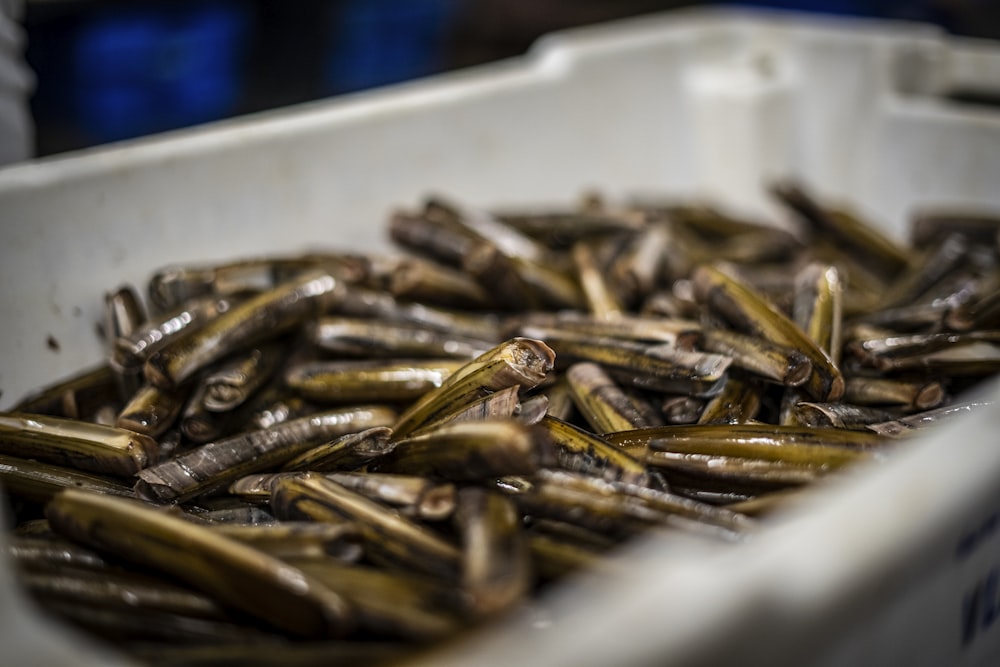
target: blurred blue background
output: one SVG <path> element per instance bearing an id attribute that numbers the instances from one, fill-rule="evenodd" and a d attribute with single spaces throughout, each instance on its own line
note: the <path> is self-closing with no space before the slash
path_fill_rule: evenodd
<path id="1" fill-rule="evenodd" d="M 996 0 L 768 0 L 716 3 L 675 0 L 288 0 L 280 3 L 261 0 L 26 0 L 27 58 L 38 79 L 31 109 L 36 123 L 36 153 L 46 155 L 369 88 L 522 54 L 538 36 L 555 30 L 696 4 L 718 4 L 775 7 L 836 14 L 930 21 L 955 34 L 1000 38 L 1000 3 Z"/>

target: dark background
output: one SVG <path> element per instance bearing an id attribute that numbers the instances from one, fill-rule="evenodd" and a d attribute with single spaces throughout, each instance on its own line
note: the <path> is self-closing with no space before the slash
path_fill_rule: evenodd
<path id="1" fill-rule="evenodd" d="M 27 58 L 38 79 L 31 109 L 36 123 L 36 153 L 45 155 L 355 91 L 522 54 L 541 35 L 559 29 L 699 4 L 770 6 L 833 14 L 930 21 L 957 35 L 1000 38 L 1000 3 L 995 0 L 784 0 L 714 3 L 673 0 L 268 0 L 26 0 Z"/>

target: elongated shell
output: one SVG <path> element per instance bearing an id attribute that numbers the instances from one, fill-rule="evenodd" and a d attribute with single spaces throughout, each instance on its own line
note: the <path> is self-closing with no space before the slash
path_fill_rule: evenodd
<path id="1" fill-rule="evenodd" d="M 597 433 L 604 433 L 660 425 L 664 424 L 661 417 L 625 393 L 599 365 L 589 362 L 580 362 L 569 367 L 565 374 L 573 401 L 580 412 Z"/>
<path id="2" fill-rule="evenodd" d="M 698 267 L 693 274 L 693 282 L 699 299 L 712 309 L 720 313 L 738 329 L 764 338 L 769 341 L 795 349 L 809 359 L 812 364 L 812 375 L 802 387 L 818 400 L 838 400 L 844 393 L 844 380 L 842 374 L 829 355 L 805 334 L 800 328 L 778 309 L 738 279 L 714 267 L 704 265 Z"/>
<path id="3" fill-rule="evenodd" d="M 271 503 L 277 515 L 286 519 L 305 518 L 318 521 L 341 521 L 345 519 L 356 522 L 360 529 L 366 552 L 411 569 L 452 580 L 457 578 L 461 558 L 459 549 L 453 544 L 426 527 L 402 516 L 389 508 L 318 474 L 312 473 L 298 476 L 278 478 L 274 483 Z"/>
<path id="4" fill-rule="evenodd" d="M 417 324 L 400 322 L 392 323 L 379 320 L 341 317 L 323 317 L 308 328 L 309 337 L 315 345 L 326 352 L 348 357 L 429 358 L 439 358 L 450 357 L 462 359 L 472 359 L 493 346 L 492 342 L 453 333 L 448 333 Z"/>
<path id="5" fill-rule="evenodd" d="M 130 487 L 113 480 L 61 466 L 0 454 L 0 485 L 9 493 L 38 502 L 46 502 L 62 489 L 74 488 L 102 494 L 130 497 L 134 497 L 134 493 Z"/>
<path id="6" fill-rule="evenodd" d="M 469 486 L 459 492 L 456 523 L 462 537 L 463 553 L 462 586 L 469 599 L 469 605 L 475 614 L 484 616 L 500 613 L 514 606 L 529 593 L 532 581 L 528 545 L 523 529 L 521 518 L 513 501 L 497 492 Z"/>
<path id="7" fill-rule="evenodd" d="M 829 428 L 813 428 L 764 424 L 671 426 L 608 434 L 605 439 L 621 447 L 641 443 L 648 447 L 647 462 L 655 466 L 658 452 L 759 458 L 767 460 L 835 466 L 867 458 L 863 450 L 877 448 L 885 443 L 881 438 L 863 432 Z"/>
<path id="8" fill-rule="evenodd" d="M 359 625 L 378 634 L 424 642 L 452 635 L 462 627 L 460 595 L 452 586 L 419 574 L 360 565 L 348 565 L 327 559 L 293 559 L 293 563 L 351 602 L 357 610 Z"/>
<path id="9" fill-rule="evenodd" d="M 383 472 L 430 476 L 457 481 L 473 481 L 508 475 L 528 474 L 537 470 L 548 456 L 545 437 L 534 428 L 512 420 L 457 422 L 443 425 L 406 438 L 398 439 L 390 452 L 372 462 L 372 469 Z"/>
<path id="10" fill-rule="evenodd" d="M 0 413 L 0 452 L 25 458 L 36 458 L 42 461 L 100 473 L 129 476 L 159 460 L 159 447 L 155 440 L 145 435 L 119 428 L 48 416 L 23 413 Z"/>
<path id="11" fill-rule="evenodd" d="M 181 502 L 209 490 L 223 486 L 242 476 L 281 464 L 317 444 L 346 433 L 389 423 L 395 418 L 395 412 L 382 406 L 368 406 L 334 410 L 282 423 L 268 429 L 240 434 L 203 445 L 143 471 L 135 487 L 139 497 L 162 502 Z"/>
<path id="12" fill-rule="evenodd" d="M 266 338 L 273 338 L 310 317 L 320 314 L 344 298 L 345 288 L 342 283 L 326 272 L 311 273 L 290 281 L 241 303 L 208 323 L 205 327 L 158 350 L 146 361 L 145 372 L 150 382 L 161 387 L 176 386 L 204 367 L 230 353 Z"/>
<path id="13" fill-rule="evenodd" d="M 295 392 L 310 400 L 324 403 L 372 401 L 412 401 L 441 386 L 449 376 L 464 365 L 463 360 L 447 359 L 408 359 L 315 361 L 299 363 L 287 369 L 284 376 L 285 384 Z"/>
<path id="14" fill-rule="evenodd" d="M 48 504 L 46 514 L 55 531 L 102 551 L 169 574 L 203 591 L 220 602 L 296 636 L 319 637 L 344 635 L 352 625 L 352 611 L 344 600 L 299 570 L 259 551 L 177 517 L 171 516 L 139 502 L 69 490 L 61 493 Z"/>
<path id="15" fill-rule="evenodd" d="M 528 338 L 513 338 L 498 345 L 458 369 L 437 389 L 427 393 L 403 413 L 393 427 L 395 437 L 400 438 L 449 409 L 453 410 L 457 404 L 478 398 L 480 392 L 496 391 L 515 385 L 528 389 L 538 385 L 553 367 L 556 354 L 541 341 Z"/>
<path id="16" fill-rule="evenodd" d="M 617 447 L 604 439 L 566 422 L 550 417 L 545 417 L 539 422 L 539 426 L 544 429 L 556 448 L 555 454 L 558 466 L 570 471 L 584 473 L 610 480 L 620 480 L 643 485 L 649 482 L 645 463 L 635 457 L 624 447 Z"/>
<path id="17" fill-rule="evenodd" d="M 73 419 L 86 419 L 98 409 L 117 398 L 117 387 L 114 373 L 108 364 L 101 364 L 64 378 L 26 395 L 12 407 L 13 412 L 48 415 Z"/>

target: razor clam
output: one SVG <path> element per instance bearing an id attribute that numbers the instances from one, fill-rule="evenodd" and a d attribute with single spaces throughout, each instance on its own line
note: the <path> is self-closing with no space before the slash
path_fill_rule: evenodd
<path id="1" fill-rule="evenodd" d="M 731 424 L 746 423 L 756 418 L 761 406 L 761 397 L 762 389 L 759 383 L 748 379 L 735 376 L 731 376 L 720 393 L 707 401 L 696 423 L 703 424 L 714 424 L 727 423 Z"/>
<path id="2" fill-rule="evenodd" d="M 488 212 L 437 194 L 433 194 L 425 198 L 424 216 L 434 219 L 441 219 L 459 225 L 475 235 L 493 240 L 497 246 L 506 256 L 524 258 L 534 262 L 545 262 L 549 257 L 549 252 L 546 247 L 499 220 Z"/>
<path id="3" fill-rule="evenodd" d="M 566 477 L 550 476 L 543 477 L 506 477 L 498 479 L 495 485 L 498 490 L 512 497 L 522 513 L 534 518 L 542 518 L 560 520 L 593 531 L 616 541 L 641 533 L 653 525 L 661 524 L 666 518 L 666 514 L 649 508 L 642 504 L 628 502 L 615 494 L 606 492 L 604 487 L 582 489 L 576 485 L 561 483 Z"/>
<path id="4" fill-rule="evenodd" d="M 951 404 L 898 418 L 893 420 L 877 424 L 868 425 L 867 429 L 882 436 L 897 438 L 908 436 L 914 431 L 929 427 L 946 420 L 996 404 L 991 400 L 971 400 Z"/>
<path id="5" fill-rule="evenodd" d="M 42 571 L 28 571 L 20 573 L 18 579 L 31 595 L 44 604 L 61 601 L 104 608 L 132 609 L 140 612 L 153 611 L 175 614 L 191 617 L 225 620 L 230 617 L 212 598 L 162 579 L 156 579 L 119 569 L 72 569 L 63 567 L 58 569 Z"/>
<path id="6" fill-rule="evenodd" d="M 472 275 L 478 283 L 491 290 L 494 309 L 507 310 L 515 310 L 540 308 L 543 304 L 542 297 L 528 282 L 522 274 L 522 262 L 505 255 L 490 239 L 481 239 L 474 253 L 463 258 L 462 269 Z"/>
<path id="7" fill-rule="evenodd" d="M 88 420 L 100 408 L 118 399 L 118 391 L 114 373 L 109 365 L 102 364 L 74 374 L 26 395 L 13 406 L 11 411 L 34 414 L 41 414 L 72 419 Z"/>
<path id="8" fill-rule="evenodd" d="M 234 412 L 216 412 L 208 410 L 205 406 L 203 399 L 207 390 L 207 385 L 199 381 L 190 394 L 187 404 L 183 407 L 179 419 L 180 429 L 185 438 L 196 444 L 203 444 L 221 437 L 231 430 L 237 417 Z"/>
<path id="9" fill-rule="evenodd" d="M 717 354 L 683 350 L 669 344 L 650 345 L 605 337 L 596 337 L 536 327 L 523 327 L 522 332 L 529 337 L 544 340 L 554 351 L 560 366 L 564 368 L 573 363 L 587 361 L 599 364 L 615 379 L 633 386 L 662 392 L 687 393 L 697 396 L 710 396 L 722 389 L 732 358 Z"/>
<path id="10" fill-rule="evenodd" d="M 390 218 L 388 225 L 388 233 L 391 240 L 398 245 L 452 267 L 461 267 L 466 258 L 476 254 L 486 242 L 469 234 L 455 223 L 397 211 Z"/>
<path id="11" fill-rule="evenodd" d="M 555 447 L 555 455 L 558 467 L 570 471 L 590 474 L 611 481 L 624 481 L 640 485 L 648 485 L 649 476 L 644 463 L 638 459 L 626 448 L 612 445 L 605 439 L 566 422 L 547 416 L 538 423 L 545 430 Z"/>
<path id="12" fill-rule="evenodd" d="M 842 337 L 843 289 L 839 271 L 836 266 L 817 262 L 810 262 L 795 275 L 792 315 L 794 323 L 799 326 L 809 339 L 816 343 L 819 348 L 827 354 L 832 362 L 839 367 L 841 361 Z M 796 424 L 794 413 L 795 405 L 808 398 L 802 389 L 790 389 L 785 391 L 782 397 L 779 414 L 779 424 Z"/>
<path id="13" fill-rule="evenodd" d="M 403 323 L 420 325 L 441 332 L 493 342 L 497 340 L 498 321 L 496 316 L 489 313 L 471 312 L 430 306 L 419 303 L 408 303 L 399 301 L 388 292 L 352 286 L 343 300 L 331 314 L 356 318 L 376 319 L 386 323 Z"/>
<path id="14" fill-rule="evenodd" d="M 493 346 L 492 342 L 453 333 L 448 333 L 418 324 L 400 322 L 394 323 L 368 319 L 340 317 L 322 317 L 307 327 L 309 340 L 323 352 L 345 357 L 432 358 L 459 358 L 470 359 L 481 354 Z"/>
<path id="15" fill-rule="evenodd" d="M 234 524 L 206 523 L 208 527 L 219 534 L 251 546 L 284 561 L 294 558 L 324 559 L 328 557 L 344 562 L 354 562 L 360 559 L 362 552 L 360 545 L 359 531 L 356 525 L 348 521 L 338 524 L 327 522 L 305 522 L 284 521 L 265 524 Z"/>
<path id="16" fill-rule="evenodd" d="M 456 489 L 453 483 L 444 483 L 420 476 L 372 472 L 340 472 L 338 473 L 326 473 L 326 477 L 348 488 L 395 507 L 404 515 L 432 521 L 444 520 L 453 514 L 456 504 Z"/>
<path id="17" fill-rule="evenodd" d="M 102 494 L 130 497 L 136 497 L 131 488 L 114 480 L 79 471 L 71 468 L 0 454 L 0 485 L 10 494 L 36 502 L 46 502 L 59 491 L 66 488 L 75 488 Z"/>
<path id="18" fill-rule="evenodd" d="M 104 294 L 104 334 L 110 343 L 120 336 L 127 336 L 146 321 L 146 314 L 141 299 L 133 285 L 123 284 Z"/>
<path id="19" fill-rule="evenodd" d="M 625 537 L 653 529 L 667 527 L 711 535 L 729 540 L 745 534 L 754 525 L 751 520 L 729 511 L 660 492 L 642 493 L 646 489 L 624 485 L 616 485 L 595 477 L 559 471 L 546 470 L 531 478 L 505 478 L 498 481 L 497 488 L 512 496 L 521 509 L 531 516 L 557 519 L 616 538 Z M 622 493 L 623 489 L 635 491 Z"/>
<path id="20" fill-rule="evenodd" d="M 546 580 L 558 579 L 576 571 L 585 570 L 591 572 L 601 571 L 602 565 L 608 562 L 602 552 L 587 545 L 570 542 L 557 536 L 529 530 L 527 538 L 533 568 L 541 579 Z"/>
<path id="21" fill-rule="evenodd" d="M 242 622 L 202 618 L 152 610 L 129 609 L 125 610 L 64 601 L 52 601 L 46 605 L 46 610 L 64 622 L 85 630 L 119 647 L 127 647 L 133 642 L 161 642 L 169 644 L 204 644 L 230 646 L 243 645 L 270 645 L 282 640 L 282 635 Z"/>
<path id="22" fill-rule="evenodd" d="M 797 237 L 785 230 L 765 226 L 760 228 L 738 233 L 711 241 L 707 249 L 706 256 L 733 262 L 745 263 L 782 262 L 790 259 L 803 248 L 803 244 Z"/>
<path id="23" fill-rule="evenodd" d="M 1000 216 L 993 212 L 966 210 L 931 209 L 927 208 L 914 214 L 910 222 L 910 241 L 916 248 L 924 248 L 937 245 L 950 235 L 957 234 L 966 238 L 970 243 L 988 246 L 995 246 L 1000 232 Z"/>
<path id="24" fill-rule="evenodd" d="M 588 311 L 597 318 L 612 319 L 626 311 L 625 307 L 611 288 L 595 255 L 595 251 L 587 241 L 579 241 L 571 248 L 571 254 L 574 264 L 577 279 L 583 292 L 583 296 Z"/>
<path id="25" fill-rule="evenodd" d="M 946 300 L 938 300 L 929 302 L 907 305 L 873 311 L 869 310 L 856 316 L 857 319 L 867 324 L 892 330 L 896 332 L 920 332 L 940 326 L 952 309 L 952 305 Z"/>
<path id="26" fill-rule="evenodd" d="M 868 425 L 892 420 L 901 416 L 900 411 L 869 406 L 860 406 L 847 403 L 826 403 L 798 402 L 793 411 L 795 422 L 805 426 L 865 430 Z"/>
<path id="27" fill-rule="evenodd" d="M 285 346 L 282 341 L 272 341 L 224 361 L 217 367 L 208 372 L 201 381 L 206 387 L 201 399 L 205 409 L 216 412 L 224 412 L 232 410 L 241 405 L 255 392 L 271 379 L 286 357 Z"/>
<path id="28" fill-rule="evenodd" d="M 394 437 L 403 438 L 422 425 L 446 413 L 455 411 L 456 407 L 480 397 L 485 392 L 497 391 L 515 385 L 527 390 L 539 384 L 553 367 L 555 356 L 554 352 L 541 341 L 518 337 L 503 342 L 466 364 L 449 376 L 441 386 L 425 394 L 404 412 L 393 427 Z"/>
<path id="29" fill-rule="evenodd" d="M 374 359 L 300 362 L 285 369 L 284 382 L 291 390 L 309 400 L 319 403 L 336 403 L 368 401 L 410 402 L 443 385 L 446 379 L 465 364 L 464 360 L 445 358 L 441 359 Z"/>
<path id="30" fill-rule="evenodd" d="M 168 574 L 207 594 L 220 603 L 296 636 L 315 637 L 338 636 L 348 633 L 353 622 L 352 609 L 342 598 L 298 569 L 257 550 L 215 533 L 210 529 L 170 515 L 136 501 L 69 490 L 60 493 L 47 505 L 46 515 L 55 531 L 74 540 L 139 565 Z"/>
<path id="31" fill-rule="evenodd" d="M 1000 328 L 1000 279 L 1000 269 L 994 268 L 974 275 L 956 285 L 951 295 L 943 299 L 951 307 L 943 319 L 944 328 L 954 331 L 964 331 Z"/>
<path id="32" fill-rule="evenodd" d="M 267 429 L 239 434 L 203 445 L 142 471 L 135 486 L 137 495 L 143 498 L 160 502 L 182 502 L 195 496 L 225 485 L 242 476 L 282 464 L 319 443 L 344 434 L 391 423 L 396 413 L 385 406 L 357 406 L 319 413 L 279 424 Z"/>
<path id="33" fill-rule="evenodd" d="M 670 231 L 664 224 L 647 224 L 644 228 L 632 235 L 607 268 L 612 291 L 617 295 L 620 302 L 630 306 L 640 302 L 651 293 L 659 281 L 662 271 L 662 260 L 672 239 Z"/>
<path id="34" fill-rule="evenodd" d="M 636 397 L 628 395 L 607 374 L 600 365 L 589 362 L 575 363 L 567 369 L 565 374 L 573 401 L 577 408 L 596 433 L 604 433 L 652 426 L 663 425 L 663 420 L 650 406 Z"/>
<path id="35" fill-rule="evenodd" d="M 712 489 L 724 489 L 729 492 L 747 490 L 755 494 L 779 488 L 812 484 L 835 472 L 841 466 L 784 461 L 736 456 L 666 452 L 658 452 L 655 459 L 649 462 L 662 470 L 671 487 L 708 485 Z"/>
<path id="36" fill-rule="evenodd" d="M 911 265 L 894 281 L 880 303 L 881 308 L 900 306 L 921 301 L 928 291 L 940 283 L 967 263 L 970 250 L 969 240 L 961 234 L 950 234 Z"/>
<path id="37" fill-rule="evenodd" d="M 113 352 L 115 342 L 118 338 L 129 336 L 146 321 L 146 314 L 140 298 L 132 285 L 124 284 L 104 294 L 104 334 L 109 352 Z M 120 395 L 123 400 L 137 391 L 143 382 L 142 372 L 141 368 L 124 369 L 116 366 L 114 369 Z"/>
<path id="38" fill-rule="evenodd" d="M 795 295 L 793 313 L 793 320 L 820 348 L 827 353 L 834 364 L 839 364 L 842 344 L 842 309 L 843 287 L 839 270 L 834 266 L 814 262 L 809 264 L 799 271 L 795 279 Z"/>
<path id="39" fill-rule="evenodd" d="M 389 273 L 387 289 L 393 296 L 407 300 L 439 305 L 443 307 L 457 308 L 486 309 L 493 303 L 488 291 L 468 274 L 429 260 L 423 260 L 411 257 L 397 260 Z"/>
<path id="40" fill-rule="evenodd" d="M 751 233 L 773 231 L 775 228 L 763 222 L 737 217 L 705 202 L 687 203 L 657 201 L 647 198 L 637 198 L 632 202 L 633 206 L 643 211 L 650 217 L 669 220 L 708 240 L 713 240 Z"/>
<path id="41" fill-rule="evenodd" d="M 866 265 L 886 276 L 896 276 L 909 265 L 910 253 L 907 249 L 880 232 L 876 227 L 845 210 L 822 205 L 813 198 L 801 184 L 787 181 L 774 184 L 769 191 L 785 206 L 798 214 L 803 222 L 807 223 L 811 235 L 828 238 L 866 259 Z"/>
<path id="42" fill-rule="evenodd" d="M 370 463 L 369 468 L 374 471 L 429 476 L 457 481 L 476 481 L 507 475 L 529 474 L 535 471 L 550 457 L 543 437 L 534 428 L 512 420 L 452 422 L 418 434 L 396 439 L 392 449 Z"/>
<path id="43" fill-rule="evenodd" d="M 429 528 L 412 520 L 385 506 L 316 473 L 310 473 L 292 477 L 277 478 L 273 485 L 271 504 L 275 514 L 284 520 L 304 519 L 339 522 L 346 519 L 358 524 L 366 554 L 381 561 L 449 580 L 457 580 L 461 559 L 460 550 L 453 544 Z"/>
<path id="44" fill-rule="evenodd" d="M 731 358 L 733 365 L 756 375 L 790 387 L 800 386 L 810 378 L 812 371 L 812 363 L 802 352 L 784 345 L 776 344 L 765 339 L 741 334 L 724 329 L 708 328 L 703 330 L 701 347 L 707 351 Z"/>
<path id="45" fill-rule="evenodd" d="M 460 409 L 446 414 L 440 418 L 424 425 L 412 432 L 411 435 L 416 435 L 431 431 L 445 424 L 466 421 L 499 420 L 520 415 L 523 404 L 518 401 L 519 386 L 515 385 L 494 392 L 475 400 L 464 404 Z M 549 405 L 546 398 L 544 408 Z"/>
<path id="46" fill-rule="evenodd" d="M 983 330 L 961 333 L 945 332 L 933 333 L 891 334 L 885 337 L 871 338 L 858 338 L 848 343 L 847 347 L 849 351 L 863 361 L 866 365 L 873 366 L 881 370 L 889 370 L 895 358 L 913 358 L 947 349 L 954 346 L 960 346 L 980 342 L 1000 344 L 1000 330 Z"/>
<path id="47" fill-rule="evenodd" d="M 690 480 L 677 479 L 674 474 L 670 484 L 671 492 L 682 497 L 716 507 L 725 507 L 754 498 L 762 494 L 771 492 L 771 490 L 752 489 L 754 490 L 731 488 L 733 489 L 713 490 L 693 485 Z"/>
<path id="48" fill-rule="evenodd" d="M 290 477 L 304 473 L 288 472 L 268 472 L 247 475 L 234 480 L 227 489 L 230 495 L 251 503 L 257 502 L 266 503 L 270 501 L 273 482 L 282 477 Z"/>
<path id="49" fill-rule="evenodd" d="M 534 296 L 532 300 L 520 305 L 518 309 L 531 306 L 537 300 L 544 306 L 554 309 L 580 309 L 585 307 L 584 295 L 575 275 L 569 270 L 564 270 L 542 263 L 532 261 L 519 257 L 514 257 L 510 260 L 519 278 Z"/>
<path id="50" fill-rule="evenodd" d="M 111 568 L 109 562 L 95 551 L 72 542 L 65 538 L 50 532 L 41 537 L 33 535 L 5 535 L 4 551 L 10 562 L 20 571 L 49 571 L 64 568 L 71 568 L 75 570 L 86 569 L 105 571 Z"/>
<path id="51" fill-rule="evenodd" d="M 174 423 L 180 413 L 188 396 L 187 387 L 164 389 L 146 383 L 128 400 L 117 416 L 115 426 L 156 438 L 166 432 Z"/>
<path id="52" fill-rule="evenodd" d="M 556 377 L 554 382 L 543 389 L 539 390 L 539 395 L 545 396 L 547 400 L 546 412 L 545 414 L 564 421 L 572 421 L 573 414 L 575 409 L 568 383 L 564 374 Z"/>
<path id="53" fill-rule="evenodd" d="M 799 488 L 791 487 L 787 489 L 770 491 L 728 504 L 727 509 L 752 517 L 758 517 L 770 514 L 793 503 L 798 496 Z"/>
<path id="54" fill-rule="evenodd" d="M 605 440 L 620 447 L 646 446 L 647 450 L 645 463 L 658 466 L 660 459 L 690 456 L 740 457 L 788 463 L 832 467 L 871 458 L 880 447 L 884 446 L 884 440 L 872 433 L 829 428 L 813 428 L 767 424 L 670 426 L 607 434 Z"/>
<path id="55" fill-rule="evenodd" d="M 13 527 L 12 534 L 21 536 L 50 538 L 54 536 L 48 523 L 47 519 L 42 518 L 38 519 L 31 519 L 20 521 Z"/>
<path id="56" fill-rule="evenodd" d="M 684 319 L 642 316 L 628 313 L 624 313 L 612 319 L 602 319 L 591 314 L 572 311 L 562 311 L 557 313 L 539 312 L 530 312 L 513 319 L 514 332 L 519 333 L 527 328 L 557 332 L 565 332 L 571 335 L 588 336 L 596 338 L 614 338 L 633 342 L 668 343 L 687 349 L 697 346 L 701 339 L 702 326 L 696 321 Z"/>
<path id="57" fill-rule="evenodd" d="M 701 265 L 695 271 L 692 278 L 698 298 L 713 311 L 720 314 L 735 328 L 777 344 L 793 348 L 808 358 L 812 365 L 812 372 L 808 381 L 801 386 L 812 396 L 824 400 L 837 400 L 842 396 L 844 383 L 843 376 L 829 355 L 799 327 L 772 304 L 747 285 L 722 270 L 711 266 Z"/>
<path id="58" fill-rule="evenodd" d="M 617 211 L 594 211 L 559 209 L 554 208 L 549 210 L 494 210 L 490 212 L 501 222 L 538 241 L 550 248 L 561 249 L 567 248 L 578 240 L 599 237 L 612 236 L 638 231 L 644 224 L 643 216 L 637 212 L 625 210 Z"/>
<path id="59" fill-rule="evenodd" d="M 1000 329 L 960 333 L 941 333 L 898 335 L 885 338 L 853 341 L 848 348 L 867 365 L 872 365 L 884 373 L 913 369 L 927 369 L 954 375 L 978 375 L 992 372 L 997 366 L 997 351 L 1000 344 Z"/>
<path id="60" fill-rule="evenodd" d="M 904 356 L 880 357 L 877 362 L 878 368 L 886 373 L 893 373 L 919 370 L 953 377 L 970 376 L 976 377 L 990 375 L 1000 371 L 1000 342 L 974 340 L 966 342 L 958 342 L 944 349 Z"/>
<path id="61" fill-rule="evenodd" d="M 495 491 L 474 487 L 466 487 L 459 492 L 455 518 L 456 527 L 461 537 L 463 554 L 461 586 L 469 608 L 475 616 L 491 616 L 512 608 L 529 594 L 533 581 L 530 565 L 530 555 L 519 512 L 511 499 Z"/>
<path id="62" fill-rule="evenodd" d="M 149 436 L 118 428 L 45 415 L 10 412 L 0 414 L 0 452 L 14 456 L 37 459 L 43 462 L 74 467 L 93 472 L 129 476 L 157 461 L 160 455 L 158 444 Z"/>
<path id="63" fill-rule="evenodd" d="M 259 525 L 270 525 L 276 523 L 276 518 L 269 512 L 255 505 L 245 504 L 241 506 L 207 510 L 198 512 L 197 519 L 213 524 L 244 525 L 254 526 Z"/>
<path id="64" fill-rule="evenodd" d="M 159 349 L 184 336 L 204 327 L 208 322 L 229 311 L 238 301 L 231 298 L 221 298 L 205 296 L 188 301 L 169 311 L 151 318 L 128 335 L 115 340 L 110 359 L 111 367 L 120 372 L 129 372 L 142 369 L 146 360 Z"/>
<path id="65" fill-rule="evenodd" d="M 656 290 L 645 299 L 638 309 L 639 315 L 646 318 L 664 318 L 670 320 L 684 320 L 699 316 L 700 309 L 691 299 L 675 293 L 673 288 L 686 282 L 686 279 L 678 279 L 667 289 Z"/>
<path id="66" fill-rule="evenodd" d="M 701 524 L 716 531 L 716 535 L 735 536 L 747 534 L 755 529 L 755 522 L 733 511 L 685 498 L 668 492 L 628 483 L 612 482 L 592 476 L 544 469 L 530 482 L 540 488 L 551 487 L 550 492 L 558 489 L 568 493 L 576 492 L 596 500 L 603 498 L 620 505 L 618 509 L 622 514 L 645 521 L 655 516 L 655 524 L 688 528 L 695 524 Z"/>
<path id="67" fill-rule="evenodd" d="M 392 432 L 387 426 L 377 426 L 346 434 L 318 446 L 312 447 L 284 463 L 282 467 L 283 472 L 313 471 L 319 472 L 353 470 L 363 467 L 387 454 L 395 445 L 389 442 Z"/>
<path id="68" fill-rule="evenodd" d="M 150 301 L 161 310 L 170 310 L 187 301 L 204 296 L 223 296 L 253 294 L 270 290 L 309 271 L 322 270 L 342 281 L 350 283 L 361 281 L 368 272 L 367 262 L 364 258 L 350 254 L 317 253 L 286 257 L 265 257 L 249 258 L 219 264 L 195 266 L 171 266 L 160 269 L 150 279 L 148 289 Z"/>
<path id="69" fill-rule="evenodd" d="M 359 627 L 380 636 L 399 637 L 421 642 L 443 638 L 456 633 L 465 622 L 461 614 L 462 606 L 459 592 L 452 587 L 434 579 L 403 571 L 382 569 L 362 565 L 346 564 L 328 559 L 321 560 L 294 558 L 290 562 L 349 601 L 356 610 Z"/>
<path id="70" fill-rule="evenodd" d="M 245 406 L 248 415 L 242 427 L 248 430 L 264 429 L 289 420 L 304 416 L 319 411 L 320 407 L 292 393 L 282 383 L 277 383 L 255 395 Z"/>
<path id="71" fill-rule="evenodd" d="M 946 399 L 946 392 L 941 382 L 932 380 L 911 381 L 902 379 L 853 376 L 846 379 L 844 402 L 862 405 L 897 405 L 919 410 L 927 410 L 938 406 Z"/>
<path id="72" fill-rule="evenodd" d="M 153 384 L 163 387 L 176 386 L 203 368 L 236 350 L 269 338 L 274 338 L 305 320 L 327 311 L 344 298 L 345 286 L 330 274 L 323 272 L 310 272 L 249 299 L 209 322 L 202 328 L 159 349 L 148 358 L 145 365 L 146 376 Z"/>
<path id="73" fill-rule="evenodd" d="M 530 425 L 536 424 L 549 413 L 549 398 L 544 393 L 526 398 L 519 403 L 515 411 L 514 418 L 519 422 L 523 424 Z"/>
<path id="74" fill-rule="evenodd" d="M 577 285 L 556 267 L 550 266 L 554 258 L 546 247 L 492 217 L 489 213 L 433 195 L 426 200 L 423 216 L 429 225 L 436 224 L 446 229 L 443 234 L 464 235 L 467 239 L 461 256 L 446 258 L 451 261 L 458 260 L 462 268 L 491 294 L 497 306 L 507 308 L 521 309 L 526 305 L 530 308 L 544 303 L 554 307 L 577 307 L 582 303 Z"/>
<path id="75" fill-rule="evenodd" d="M 610 538 L 608 536 L 565 521 L 540 517 L 527 517 L 526 522 L 530 536 L 550 536 L 562 541 L 587 548 L 596 554 L 609 552 L 618 545 L 618 541 Z M 499 480 L 500 484 L 511 480 Z"/>
<path id="76" fill-rule="evenodd" d="M 669 424 L 677 425 L 697 423 L 703 413 L 707 400 L 686 396 L 668 396 L 662 401 L 661 408 L 665 421 Z M 726 391 L 724 386 L 718 396 Z"/>

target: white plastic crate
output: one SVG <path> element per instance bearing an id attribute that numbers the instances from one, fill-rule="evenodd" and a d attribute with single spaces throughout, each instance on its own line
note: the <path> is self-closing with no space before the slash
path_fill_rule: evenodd
<path id="1" fill-rule="evenodd" d="M 569 201 L 589 187 L 617 196 L 644 191 L 710 198 L 738 211 L 778 216 L 762 192 L 765 179 L 795 174 L 822 196 L 845 199 L 891 233 L 902 237 L 909 212 L 924 204 L 962 203 L 1000 209 L 1000 117 L 994 109 L 957 105 L 945 99 L 955 89 L 1000 92 L 1000 47 L 950 38 L 927 26 L 849 21 L 828 22 L 796 14 L 697 10 L 671 13 L 555 35 L 542 41 L 529 56 L 400 86 L 0 170 L 0 313 L 0 406 L 7 407 L 29 390 L 99 360 L 101 352 L 95 331 L 104 290 L 124 281 L 142 284 L 152 268 L 169 262 L 210 260 L 323 246 L 366 250 L 386 247 L 385 224 L 389 210 L 437 189 L 481 205 Z M 636 563 L 623 581 L 567 587 L 538 609 L 429 661 L 428 665 L 855 664 L 998 664 L 1000 652 L 1000 448 L 994 443 L 1000 412 L 993 410 L 965 417 L 918 440 L 887 467 L 859 468 L 848 479 L 824 485 L 752 541 L 731 549 L 705 551 L 702 545 L 652 540 L 635 547 Z M 0 578 L 0 646 L 27 653 L 57 644 L 51 631 L 28 632 L 3 620 L 24 614 L 5 577 Z"/>

